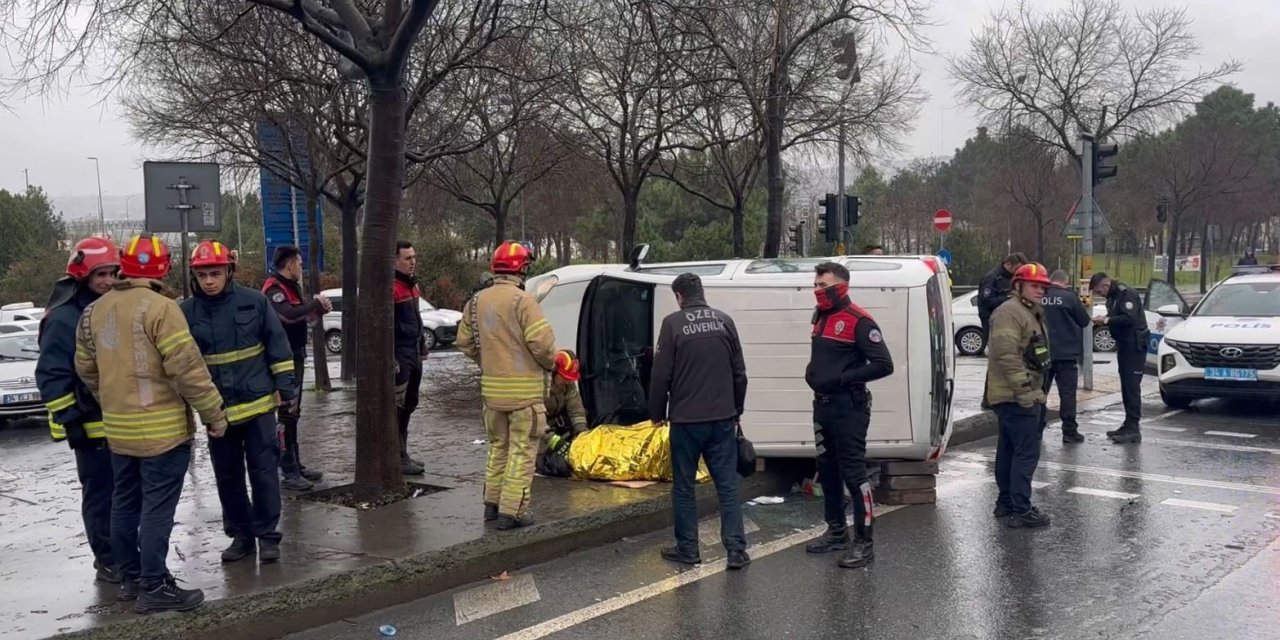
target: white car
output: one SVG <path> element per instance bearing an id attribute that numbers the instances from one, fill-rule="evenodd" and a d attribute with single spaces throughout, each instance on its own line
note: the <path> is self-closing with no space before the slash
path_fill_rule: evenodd
<path id="1" fill-rule="evenodd" d="M 0 334 L 7 334 L 31 331 L 38 331 L 40 323 L 38 320 L 22 320 L 24 321 L 4 322 L 0 323 Z"/>
<path id="2" fill-rule="evenodd" d="M 1179 325 L 1171 329 L 1158 350 L 1160 391 L 1163 402 L 1170 408 L 1185 408 L 1198 398 L 1229 398 L 1253 400 L 1272 400 L 1280 393 L 1280 265 L 1235 268 L 1233 275 L 1214 286 Z M 1156 309 L 1162 314 L 1182 316 L 1173 305 Z"/>
<path id="3" fill-rule="evenodd" d="M 45 414 L 46 410 L 38 389 L 35 376 L 36 366 L 39 355 L 39 346 L 36 331 L 0 334 L 0 420 Z"/>
<path id="4" fill-rule="evenodd" d="M 452 344 L 456 340 L 457 328 L 462 316 L 460 312 L 448 309 L 438 309 L 425 299 L 419 299 L 419 311 L 425 331 L 425 338 L 428 350 Z M 323 290 L 321 294 L 333 303 L 333 310 L 323 316 L 326 349 L 333 354 L 341 353 L 343 341 L 341 322 L 342 288 Z"/>
<path id="5" fill-rule="evenodd" d="M 21 303 L 13 303 L 0 306 L 0 322 L 33 321 L 39 321 L 43 316 L 45 310 L 41 307 L 36 307 L 32 302 L 23 302 Z"/>

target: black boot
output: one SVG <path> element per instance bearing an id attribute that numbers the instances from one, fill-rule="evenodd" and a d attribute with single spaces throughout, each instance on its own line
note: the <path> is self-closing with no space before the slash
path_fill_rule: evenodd
<path id="1" fill-rule="evenodd" d="M 499 514 L 495 527 L 499 530 L 508 530 L 533 525 L 533 519 L 527 514 L 519 517 L 503 514 Z"/>
<path id="2" fill-rule="evenodd" d="M 95 581 L 111 584 L 120 584 L 124 578 L 118 569 L 110 564 L 99 559 L 95 559 L 94 566 L 96 572 L 95 577 Z"/>
<path id="3" fill-rule="evenodd" d="M 1112 436 L 1111 439 L 1115 444 L 1139 443 L 1143 440 L 1141 434 L 1137 429 L 1133 429 L 1129 430 L 1122 430 L 1118 433 Z"/>
<path id="4" fill-rule="evenodd" d="M 299 473 L 293 473 L 291 474 L 285 474 L 281 483 L 281 487 L 286 490 L 293 491 L 307 491 L 313 488 L 313 484 L 307 480 Z"/>
<path id="5" fill-rule="evenodd" d="M 147 614 L 168 611 L 189 611 L 200 606 L 204 600 L 204 593 L 198 589 L 184 589 L 177 586 L 176 582 L 166 581 L 159 586 L 139 594 L 134 609 L 136 613 Z"/>
<path id="6" fill-rule="evenodd" d="M 223 563 L 228 563 L 238 561 L 256 552 L 255 541 L 251 538 L 237 537 L 232 542 L 221 554 L 221 559 Z"/>
<path id="7" fill-rule="evenodd" d="M 305 467 L 301 467 L 299 473 L 305 480 L 312 482 L 317 482 L 323 479 L 324 475 L 322 471 L 314 470 Z"/>
<path id="8" fill-rule="evenodd" d="M 499 516 L 498 509 L 498 505 L 489 503 L 484 503 L 484 521 L 488 522 L 497 520 Z"/>
<path id="9" fill-rule="evenodd" d="M 135 601 L 139 598 L 140 586 L 138 579 L 126 579 L 122 581 L 116 600 L 123 602 Z"/>
<path id="10" fill-rule="evenodd" d="M 700 553 L 687 553 L 683 552 L 676 546 L 662 548 L 660 552 L 662 558 L 668 561 L 684 564 L 693 565 L 701 564 Z"/>
<path id="11" fill-rule="evenodd" d="M 865 567 L 872 563 L 874 559 L 874 553 L 872 540 L 859 538 L 853 541 L 848 550 L 838 562 L 838 566 L 842 568 L 860 568 Z"/>
<path id="12" fill-rule="evenodd" d="M 827 531 L 819 538 L 806 544 L 806 552 L 810 553 L 819 554 L 846 550 L 849 545 L 849 536 L 847 528 L 838 530 L 828 527 Z"/>
<path id="13" fill-rule="evenodd" d="M 408 416 L 406 415 L 400 420 L 400 432 L 399 430 L 402 456 L 402 467 L 405 466 L 406 461 L 413 467 L 425 468 L 425 465 L 419 460 L 410 456 L 408 450 Z M 411 473 L 407 470 L 402 472 L 411 475 L 418 475 L 422 472 L 415 473 Z"/>
<path id="14" fill-rule="evenodd" d="M 1006 523 L 1009 528 L 1036 528 L 1048 526 L 1051 522 L 1049 516 L 1041 512 L 1036 507 L 1032 507 L 1029 511 L 1022 513 L 1013 513 L 1008 516 Z"/>
<path id="15" fill-rule="evenodd" d="M 259 541 L 259 550 L 258 555 L 260 563 L 270 563 L 279 561 L 281 554 L 278 542 L 263 539 Z"/>
<path id="16" fill-rule="evenodd" d="M 1063 443 L 1083 443 L 1085 439 L 1084 435 L 1080 433 L 1077 428 L 1065 428 L 1064 426 L 1062 433 L 1062 439 Z"/>

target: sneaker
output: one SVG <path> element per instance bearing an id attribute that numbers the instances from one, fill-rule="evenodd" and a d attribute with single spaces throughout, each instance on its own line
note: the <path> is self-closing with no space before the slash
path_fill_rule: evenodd
<path id="1" fill-rule="evenodd" d="M 425 466 L 406 457 L 402 457 L 401 468 L 403 475 L 423 475 L 425 472 Z"/>
<path id="2" fill-rule="evenodd" d="M 533 524 L 533 519 L 528 515 L 517 517 L 504 514 L 499 514 L 497 518 L 496 528 L 499 530 L 507 530 L 529 526 Z"/>
<path id="3" fill-rule="evenodd" d="M 1085 439 L 1084 435 L 1075 430 L 1064 430 L 1062 433 L 1062 443 L 1083 443 Z"/>
<path id="4" fill-rule="evenodd" d="M 291 474 L 285 476 L 281 483 L 281 487 L 286 490 L 293 491 L 309 491 L 314 485 L 299 474 Z"/>
<path id="5" fill-rule="evenodd" d="M 1116 444 L 1137 443 L 1141 443 L 1142 439 L 1141 433 L 1136 430 L 1122 430 L 1114 435 L 1110 435 L 1111 440 Z"/>
<path id="6" fill-rule="evenodd" d="M 488 522 L 497 520 L 499 516 L 498 509 L 498 505 L 489 503 L 484 503 L 484 521 Z"/>
<path id="7" fill-rule="evenodd" d="M 136 579 L 122 580 L 116 599 L 122 602 L 134 601 L 138 599 L 140 590 L 140 582 Z"/>
<path id="8" fill-rule="evenodd" d="M 1032 507 L 1029 511 L 1022 513 L 1014 513 L 1009 515 L 1007 521 L 1008 528 L 1036 528 L 1048 526 L 1051 522 L 1049 516 L 1039 511 L 1038 508 Z"/>
<path id="9" fill-rule="evenodd" d="M 228 563 L 238 561 L 256 552 L 254 540 L 250 538 L 236 538 L 228 547 L 221 552 L 221 562 Z"/>
<path id="10" fill-rule="evenodd" d="M 838 566 L 842 568 L 860 568 L 865 567 L 872 563 L 874 559 L 874 554 L 873 545 L 871 540 L 856 540 L 838 562 Z"/>
<path id="11" fill-rule="evenodd" d="M 697 565 L 701 564 L 700 554 L 686 554 L 680 551 L 678 547 L 673 546 L 663 548 L 660 553 L 662 558 L 668 561 L 690 565 Z M 746 552 L 742 552 L 744 556 Z"/>
<path id="12" fill-rule="evenodd" d="M 281 554 L 278 541 L 260 540 L 258 544 L 259 548 L 258 553 L 259 562 L 264 564 L 279 561 Z"/>
<path id="13" fill-rule="evenodd" d="M 992 515 L 997 518 L 1002 518 L 1011 515 L 1013 512 L 1012 507 L 1006 504 L 1000 504 L 998 503 L 993 510 Z"/>
<path id="14" fill-rule="evenodd" d="M 730 570 L 739 570 L 744 568 L 751 563 L 751 559 L 744 549 L 744 551 L 735 551 L 729 552 L 727 559 L 727 568 Z"/>
<path id="15" fill-rule="evenodd" d="M 146 614 L 168 611 L 189 611 L 198 607 L 204 600 L 204 593 L 198 589 L 184 589 L 171 582 L 166 581 L 156 588 L 144 591 L 138 596 L 134 609 L 135 613 Z"/>
<path id="16" fill-rule="evenodd" d="M 95 581 L 111 584 L 120 584 L 123 580 L 123 576 L 119 570 L 113 566 L 106 564 L 99 560 L 95 560 L 94 565 L 96 572 L 95 577 Z"/>
<path id="17" fill-rule="evenodd" d="M 302 466 L 299 473 L 305 479 L 312 482 L 318 482 L 322 480 L 324 476 L 323 472 L 317 470 L 313 470 Z"/>
<path id="18" fill-rule="evenodd" d="M 829 528 L 823 536 L 806 544 L 806 552 L 815 554 L 819 554 L 845 550 L 849 547 L 849 538 L 847 530 L 839 532 L 834 532 Z"/>

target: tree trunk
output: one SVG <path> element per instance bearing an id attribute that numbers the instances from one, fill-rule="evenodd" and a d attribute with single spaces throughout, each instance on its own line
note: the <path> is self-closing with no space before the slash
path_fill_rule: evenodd
<path id="1" fill-rule="evenodd" d="M 742 258 L 745 254 L 745 203 L 742 197 L 735 198 L 734 207 L 732 213 L 732 233 L 733 255 L 737 258 Z"/>
<path id="2" fill-rule="evenodd" d="M 306 217 L 309 241 L 308 245 L 307 285 L 313 296 L 321 292 L 320 268 L 320 256 L 323 244 L 320 234 L 318 217 L 319 195 L 309 190 L 305 197 L 306 203 Z M 312 354 L 316 389 L 325 392 L 332 392 L 332 386 L 327 364 L 327 353 L 325 345 L 323 320 L 315 322 L 312 328 Z"/>
<path id="3" fill-rule="evenodd" d="M 343 301 L 358 301 L 358 262 L 359 256 L 357 234 L 357 218 L 360 204 L 355 194 L 351 192 L 343 203 L 341 223 L 342 257 L 343 270 L 342 277 Z M 341 330 L 344 337 L 341 355 L 341 378 L 344 382 L 351 383 L 355 381 L 358 326 L 356 308 L 355 304 L 344 304 L 341 312 L 342 320 Z"/>
<path id="4" fill-rule="evenodd" d="M 763 258 L 775 258 L 779 256 L 782 237 L 785 179 L 783 171 L 782 152 L 782 132 L 784 121 L 782 110 L 782 98 L 778 95 L 780 80 L 773 73 L 769 81 L 769 94 L 766 100 L 766 122 L 765 133 L 767 188 L 767 210 L 766 229 Z"/>
<path id="5" fill-rule="evenodd" d="M 495 248 L 508 240 L 506 227 L 507 223 L 508 211 L 498 203 L 491 211 L 495 224 Z"/>
<path id="6" fill-rule="evenodd" d="M 626 262 L 636 242 L 636 234 L 638 210 L 638 199 L 639 187 L 627 189 L 623 196 L 624 203 L 622 235 L 618 249 L 619 262 Z"/>
<path id="7" fill-rule="evenodd" d="M 1210 257 L 1209 219 L 1209 215 L 1202 215 L 1201 249 L 1200 254 L 1201 261 L 1199 277 L 1199 290 L 1202 295 L 1207 291 L 1207 278 L 1210 268 L 1209 255 Z"/>
<path id="8" fill-rule="evenodd" d="M 1171 215 L 1169 219 L 1167 244 L 1166 253 L 1165 278 L 1170 285 L 1176 286 L 1175 273 L 1175 260 L 1181 213 L 1176 213 Z"/>
<path id="9" fill-rule="evenodd" d="M 391 292 L 393 283 L 394 258 L 398 217 L 402 200 L 405 98 L 398 77 L 376 77 L 370 74 L 368 181 L 358 282 L 360 290 L 357 372 L 360 388 L 356 403 L 357 420 L 355 493 L 362 496 L 374 496 L 403 487 L 393 387 L 394 366 Z"/>

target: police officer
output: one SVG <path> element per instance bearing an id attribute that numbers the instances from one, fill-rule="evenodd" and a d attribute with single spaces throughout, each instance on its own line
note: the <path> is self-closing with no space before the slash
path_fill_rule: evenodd
<path id="1" fill-rule="evenodd" d="M 234 261 L 230 249 L 217 241 L 204 241 L 198 245 L 189 262 L 197 285 L 192 295 L 180 305 L 215 383 L 224 400 L 229 427 L 225 436 L 208 441 L 220 501 L 233 541 L 221 554 L 222 562 L 235 562 L 256 552 L 262 563 L 279 560 L 281 497 L 278 470 L 280 453 L 276 432 L 276 405 L 291 405 L 297 391 L 293 378 L 294 360 L 283 326 L 261 292 L 233 283 Z M 253 500 L 246 491 L 246 467 Z"/>
<path id="2" fill-rule="evenodd" d="M 1106 300 L 1107 315 L 1093 318 L 1094 325 L 1108 327 L 1116 343 L 1116 352 L 1125 418 L 1120 429 L 1107 432 L 1108 437 L 1118 444 L 1142 442 L 1139 424 L 1141 413 L 1141 386 L 1150 336 L 1141 298 L 1137 291 L 1118 281 L 1113 280 L 1103 272 L 1097 272 L 1090 278 L 1090 291 Z"/>
<path id="3" fill-rule="evenodd" d="M 293 353 L 295 394 L 292 404 L 280 408 L 280 421 L 284 428 L 284 440 L 280 466 L 284 477 L 283 488 L 293 491 L 307 491 L 324 476 L 322 472 L 309 469 L 302 463 L 299 452 L 298 429 L 308 336 L 308 321 L 332 310 L 332 305 L 323 295 L 316 295 L 309 301 L 304 301 L 300 281 L 303 273 L 301 253 L 297 247 L 285 245 L 276 248 L 272 261 L 274 272 L 264 283 L 262 290 L 278 315 L 283 326 Z"/>
<path id="4" fill-rule="evenodd" d="M 1046 413 L 1045 405 L 1052 360 L 1042 301 L 1050 281 L 1043 266 L 1029 262 L 1015 272 L 1012 282 L 1012 297 L 996 310 L 991 319 L 991 340 L 983 405 L 994 410 L 1000 423 L 995 466 L 995 475 L 999 493 L 993 515 L 1005 519 L 1009 528 L 1048 526 L 1050 518 L 1031 504 L 1031 483 L 1039 458 Z"/>
<path id="5" fill-rule="evenodd" d="M 824 498 L 824 518 L 828 527 L 823 536 L 805 545 L 809 553 L 846 552 L 837 564 L 845 569 L 868 566 L 874 559 L 872 528 L 873 521 L 872 494 L 865 467 L 866 441 L 871 413 L 871 395 L 865 385 L 892 374 L 894 366 L 880 329 L 871 315 L 851 301 L 848 295 L 850 273 L 842 264 L 827 262 L 816 266 L 814 289 L 817 304 L 811 335 L 811 358 L 806 369 L 806 381 L 814 393 L 814 419 L 818 469 Z M 854 518 L 854 535 L 851 542 L 845 515 L 844 494 L 846 487 L 853 498 Z"/>
<path id="6" fill-rule="evenodd" d="M 228 426 L 222 397 L 213 383 L 181 310 L 172 298 L 177 294 L 161 281 L 171 268 L 170 253 L 163 242 L 149 233 L 133 237 L 120 256 L 120 281 L 107 293 L 86 308 L 78 323 L 75 361 L 77 374 L 102 407 L 104 427 L 112 457 L 115 484 L 111 517 L 112 551 L 124 577 L 118 600 L 136 600 L 136 613 L 191 610 L 203 603 L 203 591 L 178 587 L 165 563 L 184 478 L 190 463 L 194 426 L 189 410 L 197 411 L 211 438 L 223 437 Z"/>
<path id="7" fill-rule="evenodd" d="M 717 490 L 721 520 L 721 540 L 727 552 L 727 567 L 732 570 L 744 569 L 751 561 L 746 551 L 742 506 L 738 498 L 740 478 L 737 469 L 739 419 L 743 413 L 748 382 L 740 340 L 731 316 L 708 305 L 700 278 L 689 272 L 676 277 L 671 286 L 680 309 L 664 318 L 655 349 L 649 393 L 649 416 L 655 423 L 669 420 L 673 482 L 671 495 L 676 546 L 661 549 L 664 560 L 698 565 L 700 558 L 695 491 L 695 481 L 699 458 L 704 460 Z"/>
<path id="8" fill-rule="evenodd" d="M 990 317 L 995 310 L 1009 299 L 1011 287 L 1011 278 L 1017 268 L 1029 261 L 1023 252 L 1015 252 L 1004 259 L 1000 265 L 982 277 L 979 283 L 978 296 L 978 308 L 980 320 L 986 342 L 990 342 Z M 987 348 L 984 343 L 983 352 Z"/>
<path id="9" fill-rule="evenodd" d="M 485 521 L 497 520 L 496 528 L 506 530 L 533 524 L 528 511 L 538 443 L 546 424 L 544 397 L 548 375 L 555 365 L 555 338 L 551 327 L 533 296 L 522 289 L 533 258 L 532 250 L 524 243 L 505 241 L 496 249 L 491 265 L 495 283 L 471 299 L 465 306 L 456 344 L 459 350 L 480 365 L 485 424 L 489 445 L 484 492 Z"/>
<path id="10" fill-rule="evenodd" d="M 414 275 L 416 267 L 416 253 L 412 244 L 406 241 L 398 241 L 393 286 L 394 348 L 396 365 L 395 370 L 395 386 L 399 435 L 401 447 L 401 461 L 402 473 L 408 475 L 423 475 L 426 469 L 421 461 L 412 458 L 408 451 L 408 428 L 412 414 L 418 405 L 424 360 L 428 354 L 420 308 L 421 293 Z"/>
<path id="11" fill-rule="evenodd" d="M 1069 277 L 1064 270 L 1055 270 L 1050 277 L 1051 283 L 1042 299 L 1052 358 L 1051 375 L 1057 384 L 1060 402 L 1059 413 L 1062 424 L 1062 439 L 1064 443 L 1080 443 L 1086 439 L 1079 433 L 1076 408 L 1077 403 L 1078 361 L 1085 356 L 1083 346 L 1083 329 L 1090 324 L 1090 317 L 1079 297 L 1069 286 Z"/>
<path id="12" fill-rule="evenodd" d="M 87 539 L 93 555 L 97 581 L 118 584 L 122 578 L 111 552 L 110 520 L 114 482 L 111 455 L 103 428 L 101 408 L 77 375 L 75 369 L 76 327 L 85 308 L 112 288 L 119 265 L 119 250 L 108 238 L 89 237 L 80 241 L 73 247 L 66 269 L 66 276 L 56 283 L 40 323 L 39 337 L 40 351 L 36 372 L 37 383 L 48 410 L 51 435 L 55 441 L 66 440 L 74 453 L 82 496 L 82 514 Z"/>

